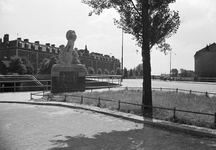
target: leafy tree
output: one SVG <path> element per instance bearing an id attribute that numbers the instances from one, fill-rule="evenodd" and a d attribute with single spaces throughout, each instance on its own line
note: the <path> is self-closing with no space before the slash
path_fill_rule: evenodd
<path id="1" fill-rule="evenodd" d="M 44 58 L 41 64 L 40 71 L 41 74 L 47 74 L 48 70 L 47 72 L 47 68 L 49 61 L 49 59 L 48 58 Z"/>
<path id="2" fill-rule="evenodd" d="M 172 72 L 170 72 L 172 77 L 177 77 L 178 75 L 178 69 L 175 68 L 170 71 Z"/>
<path id="3" fill-rule="evenodd" d="M 194 71 L 190 70 L 180 69 L 180 71 L 179 75 L 182 77 L 194 77 L 195 75 Z"/>
<path id="4" fill-rule="evenodd" d="M 93 68 L 91 67 L 88 68 L 88 73 L 91 74 L 95 74 L 95 72 Z"/>
<path id="5" fill-rule="evenodd" d="M 104 71 L 104 74 L 108 75 L 109 73 L 109 72 L 106 68 Z"/>
<path id="6" fill-rule="evenodd" d="M 116 9 L 120 16 L 119 20 L 115 19 L 114 21 L 117 26 L 122 29 L 126 33 L 132 34 L 137 42 L 138 46 L 142 47 L 143 69 L 143 96 L 142 100 L 143 108 L 143 114 L 144 116 L 152 118 L 152 111 L 153 111 L 151 107 L 144 107 L 147 106 L 152 106 L 151 76 L 150 51 L 153 46 L 157 45 L 161 51 L 165 51 L 169 50 L 170 45 L 165 42 L 165 39 L 171 36 L 176 33 L 178 28 L 180 24 L 179 16 L 177 11 L 171 11 L 169 7 L 169 3 L 173 3 L 177 0 L 82 0 L 82 2 L 88 5 L 94 9 L 88 14 L 92 16 L 92 13 L 99 14 L 103 12 L 103 9 L 107 9 L 112 8 Z"/>
<path id="7" fill-rule="evenodd" d="M 129 71 L 129 75 L 130 79 L 132 77 L 134 77 L 133 69 L 130 69 Z"/>
<path id="8" fill-rule="evenodd" d="M 143 64 L 139 64 L 135 69 L 136 75 L 137 76 L 143 76 Z"/>
<path id="9" fill-rule="evenodd" d="M 88 75 L 89 74 L 87 69 L 85 65 L 84 66 L 85 74 Z"/>
<path id="10" fill-rule="evenodd" d="M 58 61 L 56 57 L 54 56 L 50 57 L 52 58 L 44 58 L 44 59 L 41 66 L 40 71 L 41 74 L 51 74 L 51 69 L 54 64 L 57 64 Z"/>
<path id="11" fill-rule="evenodd" d="M 102 74 L 102 70 L 100 68 L 97 70 L 97 74 Z"/>
<path id="12" fill-rule="evenodd" d="M 34 67 L 33 66 L 27 57 L 21 57 L 21 59 L 23 63 L 26 67 L 26 73 L 24 74 L 33 74 L 34 72 Z"/>
<path id="13" fill-rule="evenodd" d="M 112 70 L 110 74 L 113 75 L 115 74 L 114 70 Z"/>
<path id="14" fill-rule="evenodd" d="M 128 78 L 128 72 L 127 68 L 124 67 L 124 76 L 123 74 L 124 77 L 122 78 Z"/>
<path id="15" fill-rule="evenodd" d="M 26 73 L 27 71 L 25 64 L 23 63 L 21 57 L 17 56 L 14 56 L 10 58 L 9 68 L 9 72 L 10 74 L 13 73 L 17 73 L 22 75 Z"/>
<path id="16" fill-rule="evenodd" d="M 119 67 L 117 68 L 116 69 L 116 75 L 121 75 L 121 72 Z"/>

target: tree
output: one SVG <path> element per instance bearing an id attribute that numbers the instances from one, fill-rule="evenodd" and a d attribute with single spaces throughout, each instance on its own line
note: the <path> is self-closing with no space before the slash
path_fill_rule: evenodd
<path id="1" fill-rule="evenodd" d="M 137 72 L 138 76 L 143 76 L 143 64 L 139 64 L 135 69 Z"/>
<path id="2" fill-rule="evenodd" d="M 129 71 L 129 75 L 130 79 L 132 77 L 134 77 L 133 70 L 134 69 L 130 69 Z"/>
<path id="3" fill-rule="evenodd" d="M 170 71 L 172 72 L 170 72 L 172 77 L 177 77 L 178 75 L 178 69 L 175 68 Z"/>
<path id="4" fill-rule="evenodd" d="M 23 63 L 26 67 L 26 73 L 24 74 L 33 74 L 34 72 L 34 67 L 33 66 L 27 57 L 21 57 L 21 59 Z"/>
<path id="5" fill-rule="evenodd" d="M 126 67 L 124 67 L 124 72 L 123 76 L 125 76 L 122 78 L 128 78 L 128 71 Z"/>
<path id="6" fill-rule="evenodd" d="M 41 74 L 51 74 L 51 69 L 54 64 L 57 64 L 58 61 L 56 57 L 54 56 L 50 57 L 52 58 L 44 58 L 44 59 L 41 66 L 40 71 Z"/>
<path id="7" fill-rule="evenodd" d="M 102 74 L 102 70 L 100 68 L 97 70 L 97 74 Z"/>
<path id="8" fill-rule="evenodd" d="M 88 68 L 88 73 L 91 74 L 95 74 L 95 72 L 93 68 L 91 67 Z"/>
<path id="9" fill-rule="evenodd" d="M 115 73 L 113 69 L 111 72 L 111 75 L 114 75 Z"/>
<path id="10" fill-rule="evenodd" d="M 117 67 L 116 70 L 116 75 L 121 75 L 121 72 L 119 67 Z"/>
<path id="11" fill-rule="evenodd" d="M 143 69 L 143 96 L 142 100 L 143 108 L 143 113 L 144 117 L 152 117 L 152 102 L 151 79 L 151 72 L 150 55 L 150 51 L 153 46 L 157 45 L 161 51 L 167 51 L 169 46 L 165 41 L 165 39 L 171 36 L 176 33 L 178 28 L 180 24 L 179 16 L 177 11 L 171 11 L 169 8 L 169 4 L 175 2 L 175 0 L 82 0 L 82 2 L 88 5 L 94 9 L 88 14 L 92 16 L 92 13 L 99 14 L 103 12 L 103 9 L 107 9 L 112 8 L 116 9 L 120 16 L 120 20 L 114 20 L 115 24 L 120 28 L 126 33 L 132 34 L 137 42 L 138 46 L 142 47 Z"/>
<path id="12" fill-rule="evenodd" d="M 182 77 L 194 77 L 195 75 L 194 71 L 190 70 L 180 69 L 180 71 L 179 75 Z"/>
<path id="13" fill-rule="evenodd" d="M 108 75 L 109 73 L 109 72 L 106 68 L 104 71 L 104 74 Z"/>
<path id="14" fill-rule="evenodd" d="M 17 73 L 22 75 L 26 73 L 27 71 L 25 64 L 23 63 L 21 57 L 17 56 L 12 57 L 10 59 L 9 67 L 9 71 L 10 75 L 12 73 Z"/>

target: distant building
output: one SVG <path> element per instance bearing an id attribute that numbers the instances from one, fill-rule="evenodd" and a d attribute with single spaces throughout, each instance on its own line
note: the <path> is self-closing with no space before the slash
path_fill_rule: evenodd
<path id="1" fill-rule="evenodd" d="M 5 74 L 5 69 L 2 68 L 8 68 L 8 60 L 9 62 L 11 56 L 27 57 L 30 61 L 34 67 L 36 71 L 39 69 L 42 62 L 44 58 L 49 58 L 55 55 L 57 58 L 60 51 L 60 48 L 55 46 L 55 44 L 46 43 L 45 45 L 42 44 L 38 41 L 33 42 L 29 42 L 29 39 L 24 39 L 23 41 L 20 37 L 15 40 L 9 40 L 9 34 L 5 34 L 3 38 L 3 42 L 1 38 L 0 41 L 0 74 Z M 103 70 L 103 71 L 106 69 L 111 72 L 113 70 L 115 71 L 117 67 L 120 67 L 120 61 L 114 57 L 110 57 L 110 56 L 92 52 L 93 53 L 89 53 L 89 52 L 86 45 L 84 49 L 79 50 L 76 48 L 78 52 L 81 63 L 85 65 L 87 69 L 91 66 L 95 71 L 96 72 L 99 68 Z"/>
<path id="2" fill-rule="evenodd" d="M 196 52 L 195 56 L 194 54 L 195 66 L 195 75 L 198 77 L 212 77 L 216 78 L 216 43 L 215 43 L 208 45 L 204 48 Z"/>

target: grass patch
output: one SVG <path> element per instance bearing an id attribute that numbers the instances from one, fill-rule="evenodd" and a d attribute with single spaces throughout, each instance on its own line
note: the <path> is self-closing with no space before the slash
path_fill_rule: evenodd
<path id="1" fill-rule="evenodd" d="M 198 112 L 207 113 L 213 114 L 216 113 L 216 97 L 210 97 L 210 98 L 203 96 L 192 94 L 180 93 L 172 92 L 156 91 L 152 91 L 153 102 L 153 106 L 157 107 L 174 108 L 182 110 Z M 123 90 L 119 91 L 107 91 L 101 92 L 83 93 L 79 93 L 73 94 L 79 96 L 77 97 L 71 96 L 67 96 L 67 102 L 80 103 L 82 95 L 84 97 L 82 103 L 84 104 L 98 106 L 98 98 L 100 98 L 100 107 L 105 107 L 113 110 L 118 108 L 118 101 L 132 103 L 141 105 L 142 99 L 142 91 L 134 90 Z M 214 128 L 214 116 L 202 115 L 190 113 L 180 112 L 176 111 L 176 117 L 177 118 L 173 119 L 173 111 L 169 110 L 154 108 L 153 113 L 153 117 L 159 119 L 171 121 L 186 124 L 199 126 L 203 127 Z M 120 111 L 137 114 L 137 115 L 141 115 L 141 107 L 127 104 L 123 104 L 121 103 L 120 107 Z M 113 101 L 106 101 L 111 100 Z"/>

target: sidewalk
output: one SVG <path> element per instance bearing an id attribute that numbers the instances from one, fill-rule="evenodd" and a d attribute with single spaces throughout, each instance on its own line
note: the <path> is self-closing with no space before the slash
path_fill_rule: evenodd
<path id="1" fill-rule="evenodd" d="M 12 103 L 23 104 L 40 105 L 55 106 L 71 108 L 76 109 L 81 109 L 91 111 L 102 114 L 131 121 L 139 123 L 143 123 L 147 125 L 163 128 L 165 128 L 169 130 L 173 130 L 188 133 L 199 136 L 206 137 L 211 137 L 216 138 L 216 130 L 199 127 L 184 125 L 179 124 L 160 120 L 152 119 L 154 120 L 143 119 L 143 117 L 128 113 L 119 112 L 114 110 L 110 110 L 106 108 L 100 108 L 93 106 L 83 105 L 71 103 L 59 102 L 49 102 L 51 101 L 45 102 L 38 102 L 31 100 L 30 99 L 30 93 L 33 93 L 31 92 L 21 92 L 19 93 L 1 93 L 0 96 L 0 104 L 3 103 Z M 35 97 L 35 96 L 32 98 L 40 98 L 40 96 Z"/>

